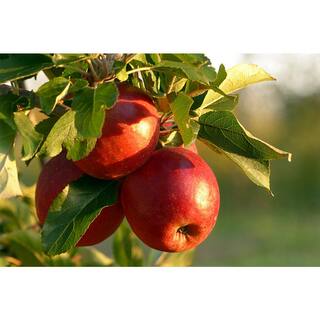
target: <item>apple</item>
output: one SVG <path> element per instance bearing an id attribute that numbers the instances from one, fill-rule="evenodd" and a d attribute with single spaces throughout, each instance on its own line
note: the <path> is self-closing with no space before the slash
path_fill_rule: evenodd
<path id="1" fill-rule="evenodd" d="M 213 228 L 217 219 L 220 203 L 220 196 L 218 184 L 215 175 L 205 161 L 195 153 L 183 147 L 170 147 L 155 151 L 146 164 L 124 179 L 121 192 L 121 201 L 124 213 L 134 233 L 147 245 L 158 250 L 170 252 L 178 252 L 187 250 L 195 247 L 205 240 Z"/>
<path id="2" fill-rule="evenodd" d="M 80 178 L 84 174 L 79 168 L 75 166 L 73 162 L 66 159 L 66 155 L 63 151 L 62 153 L 48 161 L 44 166 L 39 177 L 36 187 L 35 197 L 36 211 L 41 225 L 44 225 L 50 207 L 53 201 L 64 188 L 70 183 Z M 121 223 L 124 217 L 120 203 L 104 208 L 97 218 L 93 222 L 77 244 L 77 246 L 88 246 L 96 244 L 104 240 L 112 234 L 118 227 Z"/>
<path id="3" fill-rule="evenodd" d="M 156 147 L 159 136 L 160 126 L 160 119 L 154 104 L 150 97 L 141 90 L 126 84 L 118 84 L 119 94 L 118 100 L 111 110 L 106 111 L 105 121 L 102 132 L 102 136 L 98 139 L 94 149 L 87 157 L 74 163 L 84 172 L 97 178 L 106 179 L 116 179 L 127 175 L 135 170 L 146 162 Z"/>

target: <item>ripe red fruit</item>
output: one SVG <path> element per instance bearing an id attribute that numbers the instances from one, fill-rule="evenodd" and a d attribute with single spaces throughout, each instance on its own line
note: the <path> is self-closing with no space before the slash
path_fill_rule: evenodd
<path id="1" fill-rule="evenodd" d="M 190 249 L 198 245 L 205 240 L 215 225 L 218 214 L 220 199 L 218 184 L 214 174 L 204 160 L 193 152 L 181 147 L 170 147 L 156 151 L 145 165 L 124 179 L 121 194 L 121 203 L 126 217 L 135 234 L 146 244 L 151 247 L 159 250 L 171 252 L 178 252 Z"/>
<path id="2" fill-rule="evenodd" d="M 137 88 L 126 85 L 119 85 L 119 95 L 118 100 L 112 109 L 106 111 L 106 116 L 104 126 L 102 132 L 102 136 L 98 139 L 95 147 L 91 153 L 85 158 L 75 163 L 82 171 L 97 178 L 108 179 L 115 179 L 127 175 L 145 163 L 151 155 L 156 147 L 159 135 L 160 120 L 155 107 L 151 99 L 144 92 Z"/>
<path id="3" fill-rule="evenodd" d="M 58 195 L 69 183 L 78 179 L 83 175 L 82 171 L 74 165 L 72 161 L 67 160 L 64 152 L 53 158 L 47 163 L 44 166 L 37 183 L 35 196 L 36 210 L 41 226 L 45 221 L 52 202 Z M 93 222 L 77 244 L 77 246 L 88 246 L 93 245 L 102 241 L 108 237 L 115 231 L 122 221 L 124 216 L 120 204 L 117 204 L 104 208 L 98 217 Z"/>

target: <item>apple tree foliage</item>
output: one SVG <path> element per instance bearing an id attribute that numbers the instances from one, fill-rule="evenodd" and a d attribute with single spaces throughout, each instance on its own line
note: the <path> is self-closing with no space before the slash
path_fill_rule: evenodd
<path id="1" fill-rule="evenodd" d="M 41 232 L 36 218 L 34 206 L 34 187 L 26 187 L 20 182 L 15 157 L 19 157 L 27 165 L 36 158 L 43 162 L 46 158 L 56 156 L 65 148 L 68 159 L 79 160 L 89 154 L 101 134 L 106 110 L 112 108 L 118 97 L 116 82 L 127 82 L 146 91 L 154 100 L 162 119 L 168 125 L 161 127 L 159 146 L 191 145 L 197 138 L 215 152 L 221 154 L 235 163 L 252 182 L 270 191 L 270 161 L 284 158 L 290 161 L 292 154 L 278 149 L 256 137 L 245 128 L 236 117 L 236 109 L 239 99 L 239 90 L 256 83 L 275 79 L 256 64 L 240 64 L 226 70 L 223 64 L 216 69 L 205 55 L 201 54 L 0 54 L 0 265 L 42 265 L 101 266 L 118 265 L 123 266 L 138 265 L 176 266 L 192 264 L 193 251 L 177 254 L 160 253 L 154 250 L 146 251 L 124 221 L 113 238 L 113 257 L 109 258 L 96 248 L 75 248 L 76 244 L 103 207 L 111 205 L 117 201 L 119 185 L 117 181 L 100 180 L 85 176 L 69 185 L 66 192 L 61 192 L 52 204 L 46 221 Z M 34 92 L 24 89 L 24 81 L 37 76 L 42 71 L 49 80 Z M 33 115 L 41 115 L 41 120 Z"/>

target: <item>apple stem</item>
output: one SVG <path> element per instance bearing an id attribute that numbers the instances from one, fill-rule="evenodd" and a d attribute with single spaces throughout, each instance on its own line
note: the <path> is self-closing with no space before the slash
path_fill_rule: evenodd
<path id="1" fill-rule="evenodd" d="M 169 134 L 175 131 L 180 131 L 177 129 L 168 129 L 166 130 L 161 130 L 160 132 L 160 136 L 164 136 Z"/>

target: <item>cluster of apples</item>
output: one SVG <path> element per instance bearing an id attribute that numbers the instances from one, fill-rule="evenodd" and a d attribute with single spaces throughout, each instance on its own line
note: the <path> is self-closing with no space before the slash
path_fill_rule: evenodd
<path id="1" fill-rule="evenodd" d="M 40 224 L 44 224 L 49 209 L 53 201 L 66 185 L 78 179 L 85 174 L 101 179 L 121 179 L 120 197 L 114 205 L 104 208 L 79 241 L 76 246 L 87 246 L 96 244 L 106 239 L 117 229 L 125 216 L 135 234 L 147 245 L 158 250 L 170 252 L 178 252 L 190 249 L 198 245 L 205 240 L 215 225 L 219 209 L 220 199 L 218 184 L 214 174 L 206 163 L 196 152 L 195 146 L 192 150 L 182 147 L 167 147 L 156 150 L 160 131 L 160 118 L 154 103 L 150 97 L 139 89 L 122 83 L 119 87 L 119 97 L 113 108 L 107 111 L 102 134 L 91 153 L 85 158 L 75 162 L 67 160 L 64 152 L 53 158 L 45 164 L 38 180 L 36 190 L 36 209 Z"/>

